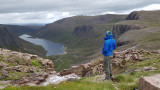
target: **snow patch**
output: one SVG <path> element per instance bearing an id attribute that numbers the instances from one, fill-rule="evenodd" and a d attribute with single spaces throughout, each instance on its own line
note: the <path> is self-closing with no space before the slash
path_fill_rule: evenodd
<path id="1" fill-rule="evenodd" d="M 70 79 L 78 79 L 82 78 L 74 74 L 70 74 L 65 76 L 51 75 L 48 79 L 47 77 L 46 82 L 43 83 L 43 86 L 45 86 L 49 84 L 58 84 L 63 81 L 66 81 Z"/>

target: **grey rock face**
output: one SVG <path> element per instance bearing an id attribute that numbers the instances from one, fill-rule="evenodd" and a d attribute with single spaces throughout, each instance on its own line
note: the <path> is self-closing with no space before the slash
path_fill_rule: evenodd
<path id="1" fill-rule="evenodd" d="M 75 28 L 73 34 L 76 36 L 90 36 L 91 30 L 92 32 L 93 27 L 88 25 L 82 25 L 84 26 L 79 26 Z"/>
<path id="2" fill-rule="evenodd" d="M 127 17 L 126 20 L 138 20 L 140 16 L 138 13 L 134 12 L 130 13 Z"/>
<path id="3" fill-rule="evenodd" d="M 121 37 L 119 36 L 126 32 L 132 30 L 138 30 L 144 28 L 143 26 L 132 25 L 122 24 L 115 24 L 112 29 L 113 36 L 116 41 L 118 46 L 120 46 L 121 43 L 126 43 L 124 42 L 119 41 L 119 39 L 117 38 Z"/>

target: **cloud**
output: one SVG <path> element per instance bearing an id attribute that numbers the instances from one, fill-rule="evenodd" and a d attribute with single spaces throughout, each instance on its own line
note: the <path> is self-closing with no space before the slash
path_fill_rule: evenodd
<path id="1" fill-rule="evenodd" d="M 72 15 L 68 12 L 28 12 L 26 13 L 6 13 L 0 14 L 0 22 L 4 24 L 12 24 L 27 23 L 50 23 L 60 19 L 72 16 L 74 15 Z"/>
<path id="2" fill-rule="evenodd" d="M 139 9 L 140 10 L 151 10 L 149 11 L 154 10 L 160 10 L 160 4 L 152 4 L 150 5 L 149 5 Z"/>
<path id="3" fill-rule="evenodd" d="M 1 5 L 0 12 L 0 23 L 43 23 L 50 23 L 59 19 L 72 16 L 79 15 L 91 15 L 110 14 L 127 14 L 134 10 L 159 10 L 160 8 L 160 0 L 0 0 Z"/>
<path id="4" fill-rule="evenodd" d="M 160 4 L 150 4 L 152 5 L 148 5 L 143 7 L 137 8 L 126 10 L 116 11 L 118 12 L 112 11 L 103 12 L 100 14 L 128 14 L 132 12 L 133 11 L 139 11 L 143 10 L 147 11 L 160 10 Z"/>

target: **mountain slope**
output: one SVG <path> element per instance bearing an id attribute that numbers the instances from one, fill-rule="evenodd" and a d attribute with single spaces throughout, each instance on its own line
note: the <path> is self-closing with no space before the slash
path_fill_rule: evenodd
<path id="1" fill-rule="evenodd" d="M 152 50 L 160 49 L 159 44 L 160 46 L 160 15 L 160 11 L 136 11 L 129 14 L 125 21 L 119 22 L 114 25 L 112 31 L 117 42 L 120 46 L 124 44 L 126 44 L 119 49 L 121 50 L 127 48 L 134 45 L 139 45 L 138 48 L 140 48 Z"/>
<path id="2" fill-rule="evenodd" d="M 111 22 L 115 22 L 121 20 L 125 18 L 125 16 L 121 15 L 103 15 L 99 16 L 78 16 L 62 19 L 50 24 L 48 24 L 44 27 L 38 32 L 37 32 L 36 36 L 41 37 L 39 38 L 44 38 L 55 41 L 59 42 L 66 43 L 73 39 L 74 37 L 72 33 L 73 33 L 75 28 L 79 26 L 88 25 L 92 26 L 93 28 L 94 26 L 93 31 L 97 29 L 98 29 L 100 28 L 95 26 L 98 25 L 100 26 L 101 25 L 104 29 L 105 27 L 104 23 L 105 24 Z"/>
<path id="3" fill-rule="evenodd" d="M 23 34 L 31 34 L 37 30 L 34 29 L 26 26 L 12 25 L 2 25 L 4 26 L 11 32 L 15 34 L 17 36 L 19 36 Z"/>
<path id="4" fill-rule="evenodd" d="M 2 26 L 0 26 L 0 47 L 13 48 L 11 47 L 15 48 L 19 48 L 20 46 L 19 42 L 18 44 L 18 39 L 7 30 L 8 29 Z"/>
<path id="5" fill-rule="evenodd" d="M 23 40 L 13 34 L 4 26 L 0 25 L 0 48 L 5 48 L 18 51 L 32 53 L 32 54 L 36 54 L 41 56 L 45 56 L 46 51 L 40 46 L 38 46 Z"/>

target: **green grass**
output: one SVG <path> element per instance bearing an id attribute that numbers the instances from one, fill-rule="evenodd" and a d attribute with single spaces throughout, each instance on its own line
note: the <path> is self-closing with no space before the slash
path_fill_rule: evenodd
<path id="1" fill-rule="evenodd" d="M 41 67 L 40 61 L 35 59 L 32 59 L 32 65 L 36 67 Z"/>
<path id="2" fill-rule="evenodd" d="M 138 79 L 142 76 L 146 76 L 153 75 L 159 73 L 160 73 L 160 70 L 156 71 L 152 71 L 146 72 L 132 72 L 129 74 L 121 74 L 115 75 L 115 80 L 116 78 L 119 82 L 115 85 L 121 90 L 133 90 L 134 87 L 138 88 L 136 87 L 138 87 L 137 83 L 138 85 Z"/>
<path id="3" fill-rule="evenodd" d="M 30 87 L 26 86 L 27 87 L 23 86 L 25 87 L 14 87 L 10 86 L 2 90 L 115 90 L 114 87 L 113 87 L 111 82 L 100 82 L 102 83 L 93 82 L 85 81 L 81 80 L 77 80 L 79 81 L 69 82 L 63 82 L 58 85 L 54 85 L 50 84 L 50 85 L 44 87 L 40 86 L 41 87 L 34 86 Z"/>
<path id="4" fill-rule="evenodd" d="M 127 69 L 136 68 L 137 69 L 141 69 L 142 67 L 149 66 L 155 67 L 159 69 L 160 69 L 160 64 L 159 66 L 160 60 L 160 56 L 158 55 L 159 56 L 155 56 L 155 54 L 153 54 L 147 57 L 150 57 L 152 59 L 141 61 L 143 62 L 138 62 L 138 63 L 133 65 L 133 66 L 128 67 Z"/>

